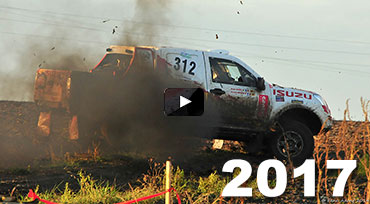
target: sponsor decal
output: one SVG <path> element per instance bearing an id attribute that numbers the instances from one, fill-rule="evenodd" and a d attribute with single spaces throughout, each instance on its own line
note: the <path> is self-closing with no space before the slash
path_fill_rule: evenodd
<path id="1" fill-rule="evenodd" d="M 251 96 L 255 96 L 255 90 L 249 90 Z"/>
<path id="2" fill-rule="evenodd" d="M 231 91 L 231 93 L 236 94 L 246 95 L 246 93 L 244 92 Z"/>
<path id="3" fill-rule="evenodd" d="M 258 116 L 261 117 L 265 117 L 267 114 L 269 101 L 269 97 L 266 95 L 259 95 L 259 99 L 258 108 L 259 111 Z"/>
<path id="4" fill-rule="evenodd" d="M 231 91 L 231 93 L 236 94 L 240 94 L 245 95 L 247 93 L 243 92 Z"/>
<path id="5" fill-rule="evenodd" d="M 299 92 L 294 91 L 290 91 L 281 89 L 273 89 L 273 95 L 290 97 L 300 98 L 304 98 L 310 100 L 312 100 L 312 94 Z"/>
<path id="6" fill-rule="evenodd" d="M 276 102 L 284 102 L 285 100 L 284 96 L 277 95 L 276 98 Z"/>
<path id="7" fill-rule="evenodd" d="M 245 89 L 237 88 L 231 88 L 231 93 L 238 94 L 246 95 L 245 94 L 247 93 L 243 90 Z"/>
<path id="8" fill-rule="evenodd" d="M 190 54 L 183 52 L 181 52 L 180 55 L 181 56 L 187 59 L 191 59 L 192 58 Z"/>
<path id="9" fill-rule="evenodd" d="M 232 88 L 229 90 L 231 90 L 230 92 L 235 94 L 239 94 L 249 96 L 255 96 L 255 91 L 250 89 L 236 88 Z"/>
<path id="10" fill-rule="evenodd" d="M 303 104 L 303 101 L 301 100 L 291 100 L 291 103 L 299 104 Z"/>

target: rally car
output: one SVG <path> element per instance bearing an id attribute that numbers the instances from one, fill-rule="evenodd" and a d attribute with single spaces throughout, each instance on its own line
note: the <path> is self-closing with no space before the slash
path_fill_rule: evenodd
<path id="1" fill-rule="evenodd" d="M 167 47 L 137 46 L 111 46 L 106 50 L 106 54 L 96 67 L 85 73 L 72 71 L 39 69 L 37 73 L 35 87 L 35 101 L 41 108 L 38 126 L 43 135 L 50 135 L 50 119 L 53 109 L 63 109 L 71 113 L 70 132 L 70 139 L 79 139 L 78 123 L 79 111 L 87 105 L 81 100 L 75 100 L 76 96 L 85 94 L 84 88 L 95 84 L 92 80 L 94 74 L 109 76 L 107 82 L 112 78 L 123 80 L 139 66 L 163 72 L 175 79 L 189 82 L 204 90 L 206 98 L 211 98 L 218 102 L 218 112 L 222 117 L 222 122 L 215 124 L 213 138 L 242 141 L 251 146 L 260 146 L 271 151 L 277 158 L 283 160 L 289 157 L 296 164 L 300 163 L 312 156 L 314 145 L 314 136 L 323 130 L 329 129 L 332 125 L 332 120 L 330 110 L 324 99 L 318 93 L 292 88 L 286 88 L 267 82 L 248 65 L 225 50 L 215 50 L 207 51 Z M 90 79 L 89 83 L 81 79 Z M 95 92 L 95 95 L 104 94 Z"/>

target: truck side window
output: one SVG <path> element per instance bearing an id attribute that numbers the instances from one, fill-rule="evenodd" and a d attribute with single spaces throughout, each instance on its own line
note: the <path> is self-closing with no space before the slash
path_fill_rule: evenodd
<path id="1" fill-rule="evenodd" d="M 240 65 L 236 63 L 229 60 L 216 58 L 210 58 L 209 57 L 211 69 L 212 79 L 213 82 L 231 84 L 247 86 L 254 87 L 256 86 L 256 79 L 250 72 Z"/>
<path id="2" fill-rule="evenodd" d="M 119 54 L 111 53 L 113 54 L 107 54 L 104 59 L 103 58 L 99 65 L 97 65 L 96 69 L 99 70 L 106 70 L 121 71 L 125 71 L 130 63 L 130 61 L 132 57 L 131 55 Z"/>

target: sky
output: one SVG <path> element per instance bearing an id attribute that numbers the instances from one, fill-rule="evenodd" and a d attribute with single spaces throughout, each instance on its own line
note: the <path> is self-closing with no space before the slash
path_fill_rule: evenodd
<path id="1" fill-rule="evenodd" d="M 79 65 L 79 70 L 87 70 L 93 67 L 103 56 L 107 47 L 112 44 L 125 44 L 130 39 L 141 45 L 169 46 L 203 50 L 224 49 L 241 59 L 269 82 L 288 87 L 293 87 L 317 92 L 326 99 L 335 119 L 342 120 L 348 99 L 352 120 L 364 120 L 360 99 L 370 100 L 370 1 L 366 0 L 244 0 L 81 0 L 0 0 L 0 100 L 32 101 L 32 85 L 37 67 L 52 68 L 61 58 L 71 62 L 69 55 L 78 54 L 78 59 L 74 61 Z"/>

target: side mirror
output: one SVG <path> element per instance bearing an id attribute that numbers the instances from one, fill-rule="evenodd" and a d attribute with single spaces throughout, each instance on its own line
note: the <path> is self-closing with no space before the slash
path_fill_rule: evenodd
<path id="1" fill-rule="evenodd" d="M 256 86 L 258 91 L 262 91 L 266 89 L 265 85 L 265 81 L 263 77 L 258 77 L 257 80 L 257 82 Z"/>

